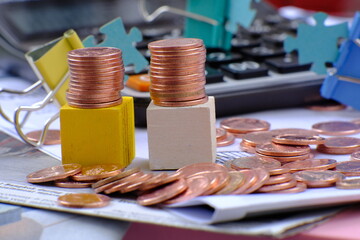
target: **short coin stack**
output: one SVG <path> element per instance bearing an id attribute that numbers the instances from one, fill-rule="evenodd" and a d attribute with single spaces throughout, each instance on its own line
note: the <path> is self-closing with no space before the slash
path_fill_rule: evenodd
<path id="1" fill-rule="evenodd" d="M 208 99 L 204 87 L 206 82 L 205 71 L 206 51 L 202 39 L 184 38 L 177 39 L 169 39 L 152 42 L 148 45 L 148 47 L 151 53 L 150 74 L 151 83 L 150 88 L 150 95 L 155 105 L 167 107 L 178 107 L 191 106 L 206 103 Z"/>
<path id="2" fill-rule="evenodd" d="M 69 106 L 77 108 L 101 108 L 115 106 L 121 104 L 122 100 L 120 92 L 124 87 L 123 83 L 124 71 L 124 67 L 122 59 L 122 53 L 120 49 L 107 47 L 93 47 L 73 50 L 68 53 L 68 61 L 70 72 L 70 79 L 69 88 L 66 96 Z"/>

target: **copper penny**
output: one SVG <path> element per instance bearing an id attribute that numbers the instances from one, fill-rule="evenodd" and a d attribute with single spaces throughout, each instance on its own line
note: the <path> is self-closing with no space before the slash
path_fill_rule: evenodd
<path id="1" fill-rule="evenodd" d="M 222 140 L 226 139 L 226 133 L 227 133 L 225 129 L 221 128 L 216 128 L 216 139 L 218 140 Z"/>
<path id="2" fill-rule="evenodd" d="M 77 174 L 72 176 L 72 178 L 76 181 L 85 181 L 98 180 L 109 177 L 114 176 L 120 173 L 123 170 L 118 165 L 112 164 L 104 164 L 100 165 L 94 165 L 82 167 L 81 172 Z"/>
<path id="3" fill-rule="evenodd" d="M 105 103 L 91 104 L 87 104 L 79 103 L 72 101 L 68 101 L 68 105 L 75 108 L 89 109 L 104 108 L 116 106 L 122 103 L 122 99 L 118 99 L 120 100 Z"/>
<path id="4" fill-rule="evenodd" d="M 347 178 L 343 179 L 340 179 L 340 180 L 336 182 L 336 188 L 341 189 L 360 189 L 360 178 Z"/>
<path id="5" fill-rule="evenodd" d="M 118 191 L 123 187 L 133 182 L 134 181 L 136 182 L 138 178 L 143 177 L 141 176 L 145 175 L 144 173 L 140 171 L 128 176 L 115 181 L 104 185 L 93 190 L 96 192 L 105 192 L 106 194 L 110 194 Z"/>
<path id="6" fill-rule="evenodd" d="M 169 184 L 162 188 L 154 190 L 148 193 L 142 195 L 137 198 L 137 202 L 141 205 L 147 206 L 150 205 L 158 204 L 175 197 L 185 191 L 188 187 L 185 179 L 184 178 L 180 178 L 180 179 L 176 181 Z"/>
<path id="7" fill-rule="evenodd" d="M 293 156 L 274 156 L 269 156 L 257 153 L 256 154 L 259 158 L 266 159 L 264 160 L 271 158 L 269 159 L 274 159 L 278 161 L 282 164 L 283 164 L 296 161 L 310 159 L 308 158 L 312 158 L 312 154 L 308 154 Z"/>
<path id="8" fill-rule="evenodd" d="M 254 146 L 255 147 L 258 145 L 267 143 L 271 143 L 272 139 L 278 135 L 278 134 L 271 131 L 258 131 L 260 132 L 256 132 L 246 133 L 243 137 L 243 141 L 250 145 Z"/>
<path id="9" fill-rule="evenodd" d="M 337 162 L 333 159 L 309 159 L 307 160 L 297 161 L 289 163 L 283 165 L 284 168 L 289 168 L 290 170 L 290 172 L 295 172 L 305 170 L 326 170 L 330 169 L 335 168 Z"/>
<path id="10" fill-rule="evenodd" d="M 306 187 L 316 188 L 329 187 L 333 186 L 336 182 L 345 177 L 343 174 L 337 172 L 326 170 L 324 171 L 302 171 L 294 173 L 294 176 L 297 181 L 303 182 L 308 186 Z"/>
<path id="11" fill-rule="evenodd" d="M 68 180 L 58 180 L 54 182 L 55 186 L 65 188 L 87 188 L 91 187 L 92 182 L 79 182 Z"/>
<path id="12" fill-rule="evenodd" d="M 195 175 L 185 179 L 188 187 L 184 192 L 175 197 L 164 202 L 162 203 L 167 204 L 172 204 L 181 202 L 189 200 L 202 195 L 207 191 L 209 190 L 210 183 L 208 178 L 205 176 L 199 175 Z"/>
<path id="13" fill-rule="evenodd" d="M 66 207 L 77 208 L 95 208 L 104 207 L 110 204 L 111 200 L 112 199 L 105 195 L 90 193 L 70 193 L 72 194 L 67 194 L 59 197 L 58 200 L 58 204 Z"/>
<path id="14" fill-rule="evenodd" d="M 270 169 L 269 172 L 270 176 L 278 175 L 288 173 L 290 172 L 290 169 L 289 168 L 279 167 L 281 168 Z"/>
<path id="15" fill-rule="evenodd" d="M 107 47 L 88 47 L 90 48 L 85 48 L 72 50 L 68 52 L 68 57 L 71 59 L 80 59 L 82 60 L 90 58 L 92 59 L 97 58 L 104 58 L 108 59 L 110 57 L 119 57 L 121 53 L 121 50 L 117 48 Z"/>
<path id="16" fill-rule="evenodd" d="M 236 195 L 241 194 L 245 194 L 246 190 L 250 188 L 252 186 L 256 184 L 257 181 L 258 183 L 258 177 L 257 172 L 251 169 L 247 169 L 243 170 L 238 171 L 243 174 L 245 179 L 243 184 L 241 185 L 231 193 L 229 194 L 234 194 Z"/>
<path id="17" fill-rule="evenodd" d="M 271 169 L 275 169 L 280 167 L 281 165 L 282 164 L 278 161 L 273 159 L 266 159 L 266 160 L 259 158 L 256 156 L 248 156 L 250 157 L 245 157 L 237 158 L 233 160 L 231 160 L 231 164 L 232 168 L 237 170 L 246 169 L 260 168 Z"/>
<path id="18" fill-rule="evenodd" d="M 217 140 L 217 147 L 222 147 L 231 145 L 235 142 L 235 138 L 233 134 L 227 132 L 225 135 L 225 139 L 223 139 Z"/>
<path id="19" fill-rule="evenodd" d="M 345 162 L 341 162 L 336 165 L 336 171 L 341 173 L 345 175 L 346 176 L 360 176 L 360 161 L 343 161 Z"/>
<path id="20" fill-rule="evenodd" d="M 350 157 L 351 157 L 351 160 L 356 161 L 360 161 L 360 151 L 355 151 L 357 152 L 353 152 Z"/>
<path id="21" fill-rule="evenodd" d="M 329 122 L 323 122 L 315 124 L 311 127 L 316 131 L 324 135 L 336 136 L 341 135 L 348 135 L 355 134 L 360 132 L 360 126 L 356 124 L 351 122 L 341 121 L 331 121 Z"/>
<path id="22" fill-rule="evenodd" d="M 269 129 L 271 125 L 267 122 L 262 120 L 251 118 L 241 118 L 233 117 L 235 118 L 230 118 L 222 120 L 220 123 L 221 127 L 232 133 L 246 133 L 258 131 L 265 131 Z"/>
<path id="23" fill-rule="evenodd" d="M 331 138 L 327 138 L 324 144 L 322 144 L 318 145 L 316 149 L 320 152 L 330 154 L 349 154 L 354 152 L 358 150 L 360 150 L 360 140 L 359 138 L 349 137 L 333 137 Z"/>
<path id="24" fill-rule="evenodd" d="M 244 174 L 238 171 L 230 171 L 229 174 L 230 178 L 228 184 L 223 188 L 219 191 L 214 194 L 219 195 L 224 195 L 229 194 L 233 192 L 245 183 L 245 178 Z"/>
<path id="25" fill-rule="evenodd" d="M 293 145 L 313 145 L 324 144 L 325 142 L 325 138 L 318 136 L 294 135 L 296 134 L 286 134 L 282 135 L 279 135 L 275 136 L 272 140 L 273 142 L 278 144 Z"/>
<path id="26" fill-rule="evenodd" d="M 293 134 L 305 136 L 314 136 L 320 134 L 313 130 L 312 130 L 297 128 L 280 128 L 282 129 L 277 129 L 271 130 L 271 132 L 278 135 L 289 134 Z"/>
<path id="27" fill-rule="evenodd" d="M 148 44 L 148 48 L 152 51 L 168 51 L 179 50 L 183 50 L 201 47 L 203 46 L 203 42 L 201 39 L 191 38 L 175 38 L 173 39 L 166 39 L 162 40 L 154 41 Z"/>
<path id="28" fill-rule="evenodd" d="M 63 165 L 55 166 L 43 169 L 32 173 L 28 175 L 27 176 L 27 181 L 31 183 L 40 183 L 58 180 L 61 179 L 74 175 L 80 172 L 81 172 L 81 165 L 79 164 L 65 164 Z"/>
<path id="29" fill-rule="evenodd" d="M 241 141 L 240 144 L 240 149 L 245 152 L 253 154 L 257 153 L 256 152 L 255 146 L 253 146 L 244 141 Z"/>
<path id="30" fill-rule="evenodd" d="M 316 111 L 337 111 L 342 110 L 346 108 L 346 105 L 341 104 L 336 102 L 331 101 L 331 102 L 326 101 L 326 102 L 321 103 L 314 105 L 310 105 L 305 108 Z"/>
<path id="31" fill-rule="evenodd" d="M 149 173 L 148 173 L 141 176 L 136 179 L 135 179 L 131 182 L 130 182 L 126 185 L 122 186 L 118 191 L 121 193 L 126 193 L 134 191 L 140 188 L 141 184 L 142 186 L 143 182 L 145 182 L 149 180 L 153 177 L 153 174 Z"/>
<path id="32" fill-rule="evenodd" d="M 280 194 L 297 193 L 303 192 L 307 189 L 307 185 L 305 183 L 299 182 L 298 182 L 295 187 L 290 188 L 283 190 L 273 191 L 269 193 Z"/>
<path id="33" fill-rule="evenodd" d="M 263 144 L 256 146 L 256 152 L 264 155 L 273 156 L 295 156 L 307 154 L 311 151 L 309 146 L 298 146 L 284 145 L 272 143 L 266 143 L 268 144 Z"/>
<path id="34" fill-rule="evenodd" d="M 264 184 L 264 183 L 268 181 L 269 177 L 269 172 L 266 170 L 262 168 L 254 168 L 256 169 L 252 169 L 255 173 L 257 177 L 256 183 L 252 185 L 247 189 L 245 190 L 244 194 L 249 194 L 254 192 L 261 188 Z"/>
<path id="35" fill-rule="evenodd" d="M 154 178 L 147 181 L 147 182 L 140 186 L 139 190 L 141 191 L 145 191 L 156 188 L 157 187 L 162 186 L 169 183 L 173 182 L 177 180 L 181 177 L 181 174 L 177 173 L 175 173 L 168 175 L 167 173 L 165 177 L 163 176 L 159 177 L 155 176 Z M 161 175 L 160 173 L 159 175 Z"/>
<path id="36" fill-rule="evenodd" d="M 94 188 L 94 189 L 104 185 L 110 183 L 128 176 L 140 171 L 140 169 L 138 168 L 131 168 L 133 169 L 125 170 L 113 176 L 100 180 L 93 184 L 92 183 L 92 188 Z"/>
<path id="37" fill-rule="evenodd" d="M 285 174 L 274 175 L 276 176 L 270 176 L 267 182 L 264 183 L 264 185 L 270 185 L 282 183 L 287 182 L 293 179 L 293 178 L 292 174 L 288 173 L 283 173 Z"/>
<path id="38" fill-rule="evenodd" d="M 45 136 L 44 143 L 42 144 L 47 145 L 54 145 L 59 144 L 61 143 L 60 136 L 60 130 L 48 130 Z M 38 142 L 40 139 L 42 132 L 42 130 L 37 130 L 39 131 L 33 131 L 26 134 L 26 135 L 30 141 Z"/>
<path id="39" fill-rule="evenodd" d="M 289 189 L 295 187 L 297 185 L 297 181 L 295 179 L 289 180 L 291 181 L 276 184 L 263 186 L 257 190 L 257 192 L 264 193 L 270 193 L 275 191 L 279 191 Z"/>
<path id="40" fill-rule="evenodd" d="M 203 104 L 208 102 L 208 97 L 206 96 L 203 98 L 193 100 L 185 101 L 165 101 L 153 100 L 153 103 L 156 105 L 166 107 L 186 107 L 198 105 Z"/>

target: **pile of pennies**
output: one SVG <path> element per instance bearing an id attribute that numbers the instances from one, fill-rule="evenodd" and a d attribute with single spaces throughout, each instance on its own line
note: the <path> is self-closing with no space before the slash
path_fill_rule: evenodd
<path id="1" fill-rule="evenodd" d="M 206 103 L 208 98 L 205 91 L 205 84 L 206 82 L 205 71 L 206 51 L 202 39 L 184 38 L 168 39 L 151 42 L 148 46 L 151 54 L 150 71 L 150 95 L 155 105 L 166 107 L 180 107 L 191 106 Z"/>
<path id="2" fill-rule="evenodd" d="M 70 73 L 70 77 L 69 88 L 66 94 L 66 96 L 69 106 L 77 108 L 101 108 L 115 106 L 121 104 L 122 100 L 120 92 L 124 87 L 123 81 L 124 75 L 124 67 L 122 59 L 122 53 L 120 49 L 108 47 L 92 47 L 73 50 L 68 52 L 68 62 Z"/>

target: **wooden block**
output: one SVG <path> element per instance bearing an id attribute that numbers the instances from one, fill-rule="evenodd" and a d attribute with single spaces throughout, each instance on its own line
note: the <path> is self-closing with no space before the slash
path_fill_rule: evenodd
<path id="1" fill-rule="evenodd" d="M 68 163 L 78 163 L 84 166 L 96 164 L 117 164 L 124 167 L 130 164 L 135 155 L 135 139 L 134 112 L 133 97 L 123 97 L 123 101 L 121 105 L 107 108 L 91 109 L 83 109 L 70 107 L 66 104 L 61 108 L 60 113 L 61 140 L 62 160 L 63 164 Z"/>
<path id="2" fill-rule="evenodd" d="M 186 165 L 201 162 L 214 162 L 216 155 L 216 127 L 215 106 L 214 97 L 209 97 L 208 103 L 189 107 L 165 107 L 157 106 L 151 102 L 147 109 L 147 124 L 149 151 L 149 157 L 150 169 L 154 170 L 169 169 L 177 169 Z"/>

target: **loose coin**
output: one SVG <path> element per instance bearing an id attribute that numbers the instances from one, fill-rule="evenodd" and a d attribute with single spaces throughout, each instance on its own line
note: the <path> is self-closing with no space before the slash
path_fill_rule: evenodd
<path id="1" fill-rule="evenodd" d="M 31 183 L 40 183 L 58 180 L 61 179 L 74 175 L 80 172 L 81 172 L 81 165 L 79 164 L 65 164 L 63 165 L 55 166 L 43 169 L 32 173 L 28 175 L 27 176 L 27 181 Z"/>
<path id="2" fill-rule="evenodd" d="M 56 181 L 55 182 L 55 186 L 65 188 L 86 188 L 91 187 L 92 182 L 79 182 L 68 180 L 58 180 Z"/>
<path id="3" fill-rule="evenodd" d="M 341 173 L 345 175 L 346 176 L 360 176 L 360 161 L 343 161 L 345 162 L 341 162 L 336 165 L 336 171 Z"/>
<path id="4" fill-rule="evenodd" d="M 266 143 L 268 144 L 263 144 L 256 146 L 256 152 L 264 155 L 273 156 L 295 156 L 308 154 L 310 151 L 310 147 L 308 146 L 298 146 L 284 145 L 272 143 Z"/>
<path id="5" fill-rule="evenodd" d="M 154 190 L 148 193 L 141 195 L 137 198 L 137 202 L 141 205 L 147 206 L 150 205 L 158 204 L 175 197 L 185 191 L 188 187 L 184 178 L 180 178 L 180 179 L 172 183 L 171 183 L 164 187 L 159 189 Z"/>
<path id="6" fill-rule="evenodd" d="M 182 176 L 178 173 L 174 173 L 169 175 L 167 173 L 166 176 L 162 175 L 161 177 L 157 177 L 162 174 L 160 174 L 158 175 L 146 182 L 141 185 L 139 189 L 141 191 L 145 191 L 156 188 L 157 187 L 173 182 L 179 179 Z"/>
<path id="7" fill-rule="evenodd" d="M 89 193 L 70 193 L 72 194 L 67 194 L 59 197 L 58 200 L 58 204 L 59 204 L 66 207 L 79 208 L 96 208 L 108 206 L 111 200 L 112 199 L 107 196 L 99 194 Z"/>
<path id="8" fill-rule="evenodd" d="M 269 172 L 270 176 L 283 174 L 291 172 L 290 171 L 290 169 L 282 167 L 278 168 L 277 168 L 269 170 Z"/>
<path id="9" fill-rule="evenodd" d="M 337 162 L 333 159 L 309 159 L 307 160 L 297 161 L 289 163 L 283 165 L 284 168 L 289 168 L 290 170 L 290 172 L 294 172 L 306 170 L 326 170 L 330 169 L 335 168 Z"/>
<path id="10" fill-rule="evenodd" d="M 269 129 L 271 125 L 267 122 L 262 120 L 251 118 L 243 118 L 233 117 L 235 118 L 230 118 L 222 120 L 220 123 L 221 127 L 232 133 L 236 133 L 237 134 L 253 132 L 258 131 L 265 131 Z"/>
<path id="11" fill-rule="evenodd" d="M 247 189 L 245 190 L 244 194 L 248 194 L 252 193 L 256 191 L 264 185 L 264 183 L 268 181 L 269 177 L 269 172 L 266 170 L 262 168 L 254 168 L 256 169 L 252 169 L 255 173 L 257 177 L 257 178 L 256 182 Z"/>
<path id="12" fill-rule="evenodd" d="M 245 152 L 253 154 L 257 153 L 256 152 L 255 146 L 253 146 L 250 144 L 244 141 L 241 141 L 240 144 L 240 149 Z"/>
<path id="13" fill-rule="evenodd" d="M 336 182 L 336 188 L 341 189 L 360 189 L 360 178 L 347 178 L 343 179 L 340 179 L 340 180 Z"/>
<path id="14" fill-rule="evenodd" d="M 42 144 L 47 145 L 52 145 L 59 144 L 61 143 L 60 138 L 60 130 L 48 130 L 45 136 L 44 143 Z M 38 130 L 40 131 L 33 131 L 26 134 L 26 135 L 30 141 L 38 142 L 40 139 L 42 132 L 42 130 Z"/>
<path id="15" fill-rule="evenodd" d="M 121 179 L 115 181 L 104 185 L 98 188 L 94 189 L 95 192 L 105 192 L 106 194 L 110 194 L 118 191 L 123 187 L 127 185 L 132 183 L 134 181 L 136 182 L 138 178 L 139 178 L 144 175 L 145 175 L 144 173 L 140 171 Z"/>
<path id="16" fill-rule="evenodd" d="M 314 105 L 310 105 L 305 108 L 316 111 L 337 111 L 342 110 L 346 108 L 346 105 L 344 105 L 334 101 L 328 101 Z"/>
<path id="17" fill-rule="evenodd" d="M 312 130 L 297 128 L 280 128 L 282 129 L 277 129 L 271 130 L 271 132 L 278 135 L 289 134 L 294 134 L 304 136 L 314 136 L 319 134 L 316 131 Z"/>
<path id="18" fill-rule="evenodd" d="M 94 165 L 82 167 L 81 172 L 77 174 L 72 176 L 72 178 L 76 181 L 85 181 L 98 180 L 117 175 L 118 174 L 122 171 L 122 167 L 121 169 L 118 165 L 112 164 L 103 164 L 101 165 Z"/>
<path id="19" fill-rule="evenodd" d="M 245 179 L 244 182 L 245 183 L 241 185 L 230 194 L 233 194 L 237 195 L 240 194 L 245 194 L 246 190 L 248 189 L 255 184 L 258 180 L 258 176 L 256 172 L 251 169 L 247 169 L 243 170 L 239 170 L 239 172 L 243 174 Z"/>
<path id="20" fill-rule="evenodd" d="M 283 173 L 285 174 L 274 175 L 276 176 L 270 176 L 269 180 L 268 181 L 263 184 L 265 185 L 270 185 L 282 183 L 287 182 L 293 179 L 293 178 L 292 174 L 288 173 Z"/>
<path id="21" fill-rule="evenodd" d="M 245 179 L 244 174 L 238 171 L 230 171 L 229 174 L 230 178 L 228 184 L 223 188 L 219 191 L 214 194 L 218 195 L 224 195 L 232 193 L 234 191 L 244 184 Z"/>
<path id="22" fill-rule="evenodd" d="M 256 132 L 246 133 L 243 137 L 243 141 L 250 145 L 255 147 L 258 145 L 267 143 L 271 143 L 272 139 L 278 135 L 278 133 L 271 131 L 258 131 L 260 132 Z"/>
<path id="23" fill-rule="evenodd" d="M 319 133 L 325 135 L 335 136 L 342 135 L 348 135 L 355 134 L 360 132 L 360 126 L 357 124 L 351 122 L 341 121 L 332 121 L 328 122 L 324 122 L 318 123 L 313 125 L 312 128 Z"/>
<path id="24" fill-rule="evenodd" d="M 227 133 L 225 129 L 221 128 L 216 128 L 216 139 L 218 140 L 222 140 L 226 139 L 226 133 Z"/>
<path id="25" fill-rule="evenodd" d="M 350 157 L 351 157 L 351 160 L 358 161 L 360 160 L 360 151 L 355 151 L 357 152 L 353 152 Z"/>
<path id="26" fill-rule="evenodd" d="M 235 142 L 235 138 L 234 135 L 228 132 L 225 135 L 225 139 L 221 139 L 217 140 L 217 147 L 222 147 L 226 146 L 231 145 Z"/>
<path id="27" fill-rule="evenodd" d="M 135 173 L 140 171 L 140 169 L 138 168 L 131 168 L 133 169 L 126 170 L 122 172 L 121 172 L 116 175 L 100 180 L 93 184 L 92 183 L 92 188 L 94 189 L 100 187 L 104 185 L 115 181 L 131 175 Z"/>
<path id="28" fill-rule="evenodd" d="M 297 193 L 304 192 L 307 188 L 306 184 L 301 182 L 298 182 L 296 186 L 294 187 L 283 190 L 273 191 L 269 193 L 280 194 Z"/>
<path id="29" fill-rule="evenodd" d="M 304 160 L 312 158 L 312 154 L 307 154 L 295 156 L 269 156 L 257 153 L 255 154 L 260 158 L 265 160 L 271 158 L 269 159 L 274 159 L 278 161 L 282 164 L 285 164 L 291 162 L 297 161 Z"/>
<path id="30" fill-rule="evenodd" d="M 343 174 L 337 172 L 326 170 L 324 171 L 302 171 L 294 173 L 294 176 L 297 181 L 304 182 L 307 186 L 308 187 L 316 188 L 327 187 L 333 186 L 336 182 L 345 177 Z"/>
<path id="31" fill-rule="evenodd" d="M 297 181 L 293 179 L 291 181 L 276 184 L 263 186 L 257 190 L 257 192 L 264 193 L 269 193 L 271 192 L 284 190 L 293 188 L 294 187 L 297 185 Z"/>
<path id="32" fill-rule="evenodd" d="M 267 170 L 279 168 L 282 164 L 278 161 L 273 159 L 266 159 L 266 160 L 259 158 L 256 156 L 248 156 L 250 157 L 245 157 L 237 158 L 233 160 L 231 160 L 231 165 L 233 169 L 239 170 L 244 169 L 263 168 L 267 169 Z"/>
<path id="33" fill-rule="evenodd" d="M 273 142 L 278 144 L 293 145 L 313 145 L 324 144 L 325 142 L 325 138 L 318 136 L 294 135 L 296 134 L 286 134 L 282 135 L 279 135 L 275 136 L 272 140 Z"/>
<path id="34" fill-rule="evenodd" d="M 123 186 L 119 189 L 117 190 L 121 193 L 126 193 L 134 191 L 138 189 L 143 183 L 149 180 L 153 177 L 153 174 L 149 173 L 147 173 L 142 176 L 135 179 L 127 184 Z"/>
<path id="35" fill-rule="evenodd" d="M 316 150 L 323 153 L 332 154 L 349 154 L 354 152 L 360 150 L 360 140 L 359 138 L 349 137 L 334 137 L 330 138 L 327 138 L 324 144 L 321 144 L 317 146 Z"/>
<path id="36" fill-rule="evenodd" d="M 180 194 L 175 197 L 164 202 L 162 203 L 167 204 L 172 204 L 189 200 L 196 197 L 203 195 L 205 192 L 209 190 L 210 183 L 208 178 L 205 176 L 200 175 L 196 175 L 185 179 L 188 187 L 184 192 Z"/>

